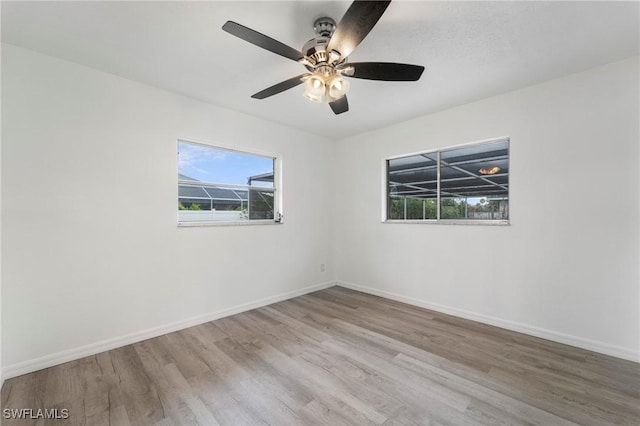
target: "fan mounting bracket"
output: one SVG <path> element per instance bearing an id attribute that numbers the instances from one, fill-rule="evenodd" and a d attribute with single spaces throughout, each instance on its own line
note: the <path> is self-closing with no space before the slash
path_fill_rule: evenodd
<path id="1" fill-rule="evenodd" d="M 315 20 L 314 25 L 314 30 L 317 35 L 324 37 L 330 38 L 333 34 L 336 28 L 336 22 L 332 18 L 326 17 L 322 17 Z"/>

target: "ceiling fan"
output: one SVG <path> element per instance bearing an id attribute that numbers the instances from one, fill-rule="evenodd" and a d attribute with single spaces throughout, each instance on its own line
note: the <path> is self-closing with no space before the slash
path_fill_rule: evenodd
<path id="1" fill-rule="evenodd" d="M 274 85 L 251 96 L 256 99 L 264 99 L 305 83 L 304 96 L 311 101 L 318 102 L 326 101 L 336 115 L 349 111 L 346 94 L 350 84 L 344 77 L 386 81 L 417 81 L 424 70 L 424 66 L 383 62 L 367 62 L 349 63 L 347 58 L 373 28 L 389 5 L 391 1 L 363 1 L 355 0 L 337 25 L 333 19 L 326 17 L 317 19 L 313 25 L 317 36 L 305 43 L 301 51 L 297 50 L 258 32 L 229 20 L 222 26 L 223 30 L 248 42 L 282 56 L 301 63 L 309 71 Z"/>

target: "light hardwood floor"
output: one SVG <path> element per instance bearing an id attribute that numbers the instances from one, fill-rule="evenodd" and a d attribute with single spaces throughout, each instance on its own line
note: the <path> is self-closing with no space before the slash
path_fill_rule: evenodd
<path id="1" fill-rule="evenodd" d="M 226 318 L 8 380 L 2 390 L 2 408 L 68 408 L 70 417 L 67 421 L 3 420 L 4 425 L 54 424 L 169 425 L 211 424 L 252 425 L 434 424 L 475 425 L 529 424 L 552 425 L 583 424 L 587 425 L 640 424 L 640 368 L 638 364 L 364 294 L 336 287 Z"/>

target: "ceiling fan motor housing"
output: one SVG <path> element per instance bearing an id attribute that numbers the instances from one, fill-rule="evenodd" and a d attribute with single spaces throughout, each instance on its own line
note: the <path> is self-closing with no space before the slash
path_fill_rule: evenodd
<path id="1" fill-rule="evenodd" d="M 314 64 L 326 63 L 328 61 L 328 57 L 326 49 L 330 39 L 327 37 L 320 36 L 307 41 L 303 47 L 302 51 L 307 57 L 311 59 Z"/>

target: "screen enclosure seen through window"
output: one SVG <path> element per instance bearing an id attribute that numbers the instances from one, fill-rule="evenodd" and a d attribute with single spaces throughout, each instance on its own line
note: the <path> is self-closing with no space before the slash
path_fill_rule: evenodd
<path id="1" fill-rule="evenodd" d="M 481 143 L 392 158 L 386 161 L 387 186 L 386 221 L 425 221 L 445 223 L 470 223 L 477 222 L 508 223 L 509 217 L 509 139 L 501 139 Z"/>
<path id="2" fill-rule="evenodd" d="M 280 221 L 277 199 L 277 157 L 267 156 L 178 140 L 178 224 L 211 223 L 232 223 L 268 221 L 269 222 Z"/>

